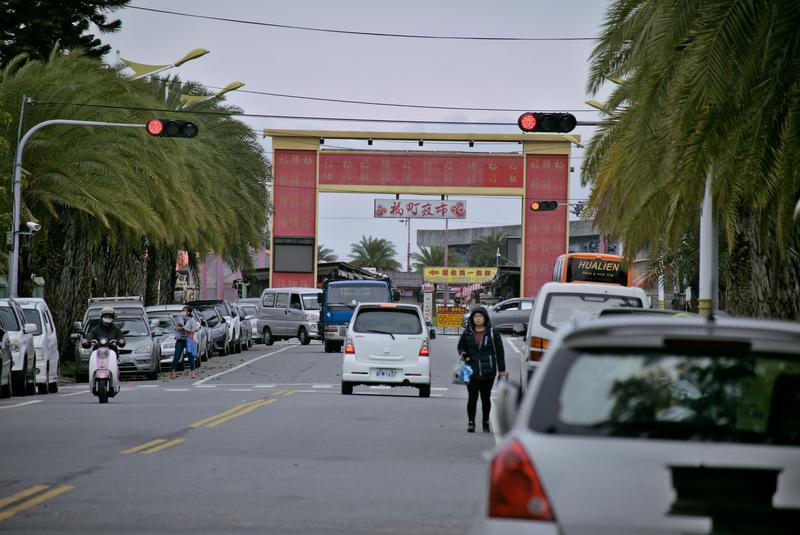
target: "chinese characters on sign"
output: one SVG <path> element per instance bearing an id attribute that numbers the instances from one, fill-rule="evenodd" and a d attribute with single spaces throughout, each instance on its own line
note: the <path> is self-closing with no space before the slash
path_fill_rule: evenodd
<path id="1" fill-rule="evenodd" d="M 488 282 L 495 278 L 497 272 L 497 268 L 485 268 L 463 267 L 454 268 L 434 267 L 425 267 L 423 273 L 423 278 L 424 282 L 447 284 L 468 284 Z"/>
<path id="2" fill-rule="evenodd" d="M 463 315 L 467 313 L 467 308 L 455 306 L 437 306 L 437 327 L 442 328 L 453 328 L 457 329 L 461 327 L 461 323 L 463 318 Z"/>
<path id="3" fill-rule="evenodd" d="M 375 199 L 374 204 L 374 218 L 407 218 L 430 219 L 466 219 L 466 201 L 460 200 L 429 200 L 415 200 Z"/>

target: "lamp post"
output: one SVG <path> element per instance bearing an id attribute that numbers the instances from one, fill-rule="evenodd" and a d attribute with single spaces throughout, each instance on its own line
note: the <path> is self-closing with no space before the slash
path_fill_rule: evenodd
<path id="1" fill-rule="evenodd" d="M 151 75 L 159 73 L 172 68 L 178 67 L 189 61 L 196 59 L 210 53 L 207 49 L 197 48 L 188 52 L 181 58 L 172 64 L 154 65 L 135 62 L 122 58 L 118 59 L 133 70 L 135 74 L 131 79 L 136 80 Z"/>
<path id="2" fill-rule="evenodd" d="M 210 100 L 221 96 L 226 93 L 237 90 L 246 85 L 244 82 L 239 81 L 235 81 L 228 84 L 220 90 L 211 95 L 180 95 L 179 100 L 183 106 L 188 106 L 196 103 Z"/>
<path id="3" fill-rule="evenodd" d="M 408 218 L 400 219 L 398 221 L 405 224 L 407 228 L 407 272 L 411 272 L 411 250 L 410 248 L 411 230 L 410 224 L 412 219 Z"/>

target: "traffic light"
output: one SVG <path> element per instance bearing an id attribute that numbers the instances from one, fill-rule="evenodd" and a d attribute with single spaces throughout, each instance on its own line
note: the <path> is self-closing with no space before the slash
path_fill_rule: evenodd
<path id="1" fill-rule="evenodd" d="M 572 131 L 577 125 L 576 118 L 571 114 L 565 113 L 526 112 L 519 117 L 518 121 L 518 125 L 523 132 L 545 132 L 564 133 Z"/>
<path id="2" fill-rule="evenodd" d="M 533 201 L 530 205 L 530 209 L 535 212 L 550 211 L 556 210 L 558 207 L 558 201 Z"/>
<path id="3" fill-rule="evenodd" d="M 146 128 L 149 134 L 156 137 L 169 137 L 192 138 L 198 134 L 198 128 L 196 124 L 190 121 L 167 119 L 152 119 L 147 122 Z"/>

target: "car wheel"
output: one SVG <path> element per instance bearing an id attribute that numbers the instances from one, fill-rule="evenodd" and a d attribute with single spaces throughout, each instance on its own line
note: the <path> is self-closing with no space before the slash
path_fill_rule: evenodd
<path id="1" fill-rule="evenodd" d="M 264 345 L 269 346 L 273 345 L 274 342 L 273 337 L 271 331 L 268 327 L 265 327 L 262 337 Z"/>
<path id="2" fill-rule="evenodd" d="M 58 385 L 60 378 L 60 362 L 57 366 L 57 371 L 55 381 L 52 382 L 48 384 L 48 388 L 50 393 L 58 393 L 59 387 L 58 389 Z"/>
<path id="3" fill-rule="evenodd" d="M 300 342 L 302 345 L 306 345 L 310 344 L 311 339 L 305 327 L 300 327 L 298 334 L 298 338 Z"/>
<path id="4" fill-rule="evenodd" d="M 37 384 L 37 388 L 38 394 L 49 394 L 49 375 L 50 377 L 49 368 L 49 363 L 46 368 L 45 382 L 41 384 Z"/>
<path id="5" fill-rule="evenodd" d="M 341 384 L 341 391 L 343 395 L 351 395 L 353 392 L 353 384 L 349 382 L 344 382 L 344 380 Z"/>
<path id="6" fill-rule="evenodd" d="M 427 385 L 421 385 L 419 388 L 419 397 L 425 398 L 429 398 L 430 397 L 431 389 L 431 385 L 429 384 Z"/>
<path id="7" fill-rule="evenodd" d="M 36 374 L 35 367 L 33 367 L 26 383 L 26 395 L 34 395 L 36 392 Z"/>
<path id="8" fill-rule="evenodd" d="M 236 353 L 242 353 L 243 349 L 243 344 L 241 340 L 242 339 L 239 339 L 236 344 Z"/>

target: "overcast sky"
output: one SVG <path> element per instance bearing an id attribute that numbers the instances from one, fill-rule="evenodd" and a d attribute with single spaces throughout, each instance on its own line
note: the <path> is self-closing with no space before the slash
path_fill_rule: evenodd
<path id="1" fill-rule="evenodd" d="M 237 79 L 247 83 L 243 90 L 228 93 L 228 100 L 248 113 L 298 116 L 508 123 L 508 127 L 417 125 L 255 118 L 244 121 L 260 132 L 265 128 L 409 131 L 497 132 L 518 133 L 516 112 L 469 111 L 403 108 L 326 102 L 257 95 L 246 90 L 337 99 L 438 106 L 574 111 L 579 120 L 597 120 L 597 115 L 586 104 L 585 86 L 593 41 L 497 41 L 413 39 L 315 32 L 192 18 L 123 8 L 112 15 L 123 20 L 121 33 L 100 37 L 128 60 L 155 64 L 172 63 L 192 48 L 203 47 L 212 53 L 169 72 L 211 87 L 221 87 Z M 275 2 L 250 0 L 133 0 L 130 5 L 233 19 L 363 32 L 489 37 L 597 37 L 605 15 L 608 0 L 405 0 L 396 2 L 356 0 Z M 346 259 L 352 243 L 364 235 L 386 237 L 396 244 L 399 259 L 405 266 L 406 226 L 396 221 L 375 221 L 372 217 L 373 200 L 387 195 L 320 194 L 318 242 L 333 249 L 341 259 Z M 451 224 L 451 228 L 521 223 L 519 199 L 468 197 L 468 221 Z M 570 198 L 581 200 L 588 195 L 578 182 L 582 151 L 573 151 Z M 463 144 L 425 144 L 424 150 L 470 150 Z M 373 149 L 418 150 L 416 144 L 374 144 Z M 476 146 L 474 151 L 518 151 L 517 145 Z M 330 140 L 330 146 L 367 148 L 365 142 Z M 412 228 L 444 228 L 444 223 L 413 221 Z M 587 142 L 594 128 L 581 126 L 575 131 Z M 269 138 L 262 141 L 271 159 Z M 106 61 L 115 61 L 113 51 Z"/>

